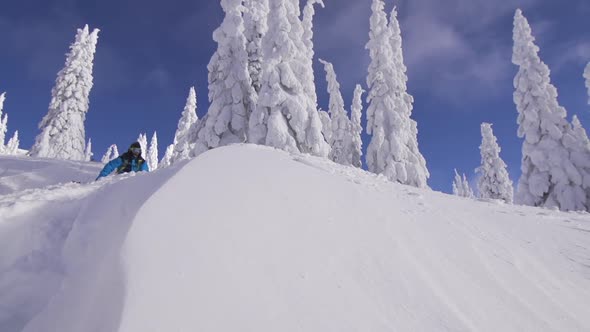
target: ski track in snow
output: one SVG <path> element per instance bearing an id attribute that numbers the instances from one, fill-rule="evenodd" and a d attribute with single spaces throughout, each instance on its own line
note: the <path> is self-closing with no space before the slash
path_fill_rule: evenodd
<path id="1" fill-rule="evenodd" d="M 392 183 L 387 178 L 308 155 L 294 155 L 264 147 L 238 145 L 209 151 L 193 161 L 149 174 L 113 177 L 88 184 L 49 184 L 27 189 L 0 195 L 0 332 L 89 331 L 277 331 L 590 331 L 590 215 L 508 205 L 497 201 L 477 201 Z"/>

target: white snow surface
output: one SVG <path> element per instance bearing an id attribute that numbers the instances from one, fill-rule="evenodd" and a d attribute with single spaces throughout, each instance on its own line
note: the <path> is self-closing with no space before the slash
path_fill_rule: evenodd
<path id="1" fill-rule="evenodd" d="M 590 216 L 586 213 L 565 213 L 546 209 L 506 205 L 497 201 L 476 201 L 388 182 L 386 178 L 319 158 L 251 145 L 233 145 L 208 151 L 189 162 L 183 162 L 155 172 L 116 176 L 87 184 L 54 185 L 10 193 L 0 197 L 0 332 L 148 331 L 589 331 L 590 325 Z M 24 173 L 38 160 L 18 159 Z M 1 169 L 16 158 L 0 158 Z"/>

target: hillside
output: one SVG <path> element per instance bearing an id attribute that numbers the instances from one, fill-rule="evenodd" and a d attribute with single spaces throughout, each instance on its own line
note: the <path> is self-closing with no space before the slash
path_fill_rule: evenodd
<path id="1" fill-rule="evenodd" d="M 309 156 L 298 156 L 260 146 L 237 145 L 209 151 L 188 163 L 153 173 L 114 177 L 93 183 L 57 185 L 0 196 L 0 294 L 9 294 L 0 298 L 0 331 L 262 331 L 579 331 L 590 330 L 590 216 L 488 202 L 480 202 L 394 184 L 374 175 Z"/>

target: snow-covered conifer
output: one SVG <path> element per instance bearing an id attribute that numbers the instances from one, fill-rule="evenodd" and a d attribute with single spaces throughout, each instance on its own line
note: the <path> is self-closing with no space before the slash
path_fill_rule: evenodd
<path id="1" fill-rule="evenodd" d="M 153 171 L 157 170 L 158 166 L 159 159 L 158 158 L 158 145 L 157 134 L 155 131 L 154 133 L 151 140 L 149 148 L 147 152 L 147 157 L 145 158 L 148 165 L 149 171 Z"/>
<path id="2" fill-rule="evenodd" d="M 480 147 L 481 157 L 481 166 L 476 170 L 479 175 L 478 186 L 479 197 L 486 199 L 495 199 L 502 200 L 508 203 L 512 203 L 513 199 L 513 185 L 510 179 L 505 162 L 501 159 L 499 154 L 501 150 L 493 133 L 492 125 L 488 123 L 481 123 L 482 142 Z"/>
<path id="3" fill-rule="evenodd" d="M 5 150 L 5 154 L 10 155 L 17 155 L 18 153 L 20 142 L 18 136 L 18 131 L 15 131 L 13 136 L 8 142 L 6 145 Z"/>
<path id="4" fill-rule="evenodd" d="M 93 154 L 92 149 L 92 142 L 90 138 L 89 138 L 85 148 L 85 154 L 84 161 L 88 162 L 92 161 Z"/>
<path id="5" fill-rule="evenodd" d="M 348 117 L 344 105 L 344 101 L 341 94 L 339 85 L 335 71 L 332 64 L 321 59 L 319 61 L 323 64 L 326 72 L 327 88 L 329 95 L 329 110 L 331 121 L 331 129 L 332 133 L 330 143 L 332 149 L 329 156 L 332 161 L 345 165 L 352 165 L 352 150 L 351 123 Z"/>
<path id="6" fill-rule="evenodd" d="M 112 152 L 110 158 L 111 160 L 116 158 L 119 157 L 120 154 L 119 153 L 118 148 L 116 144 L 112 144 Z"/>
<path id="7" fill-rule="evenodd" d="M 590 102 L 590 61 L 586 66 L 584 74 L 586 89 L 587 87 L 589 98 L 589 104 Z"/>
<path id="8" fill-rule="evenodd" d="M 75 41 L 70 48 L 64 68 L 58 74 L 55 85 L 52 91 L 52 97 L 48 112 L 39 125 L 40 132 L 30 152 L 30 156 L 76 160 L 85 160 L 85 130 L 84 123 L 89 105 L 89 96 L 93 83 L 93 64 L 99 30 L 97 28 L 90 34 L 87 24 L 83 29 L 79 29 Z"/>
<path id="9" fill-rule="evenodd" d="M 303 10 L 302 26 L 303 30 L 302 40 L 305 47 L 304 49 L 300 50 L 301 58 L 305 64 L 305 70 L 302 72 L 303 76 L 303 86 L 304 90 L 308 95 L 311 100 L 313 107 L 317 109 L 317 97 L 313 67 L 314 54 L 313 33 L 313 19 L 315 15 L 315 5 L 319 4 L 323 9 L 324 5 L 323 0 L 308 0 Z M 299 1 L 297 1 L 296 9 L 299 9 Z M 297 17 L 300 15 L 296 12 Z"/>
<path id="10" fill-rule="evenodd" d="M 462 197 L 470 198 L 474 198 L 475 197 L 473 191 L 470 186 L 466 176 L 467 175 L 463 174 L 462 178 L 457 171 L 455 168 L 455 176 L 453 184 L 453 194 Z"/>
<path id="11" fill-rule="evenodd" d="M 101 159 L 101 161 L 104 165 L 105 164 L 119 156 L 118 149 L 116 144 L 112 144 L 107 150 L 106 152 Z"/>
<path id="12" fill-rule="evenodd" d="M 147 157 L 147 148 L 148 144 L 147 139 L 147 134 L 145 133 L 141 134 L 140 134 L 137 140 L 137 141 L 140 145 L 142 154 L 143 157 Z"/>
<path id="13" fill-rule="evenodd" d="M 158 166 L 159 169 L 165 168 L 170 166 L 172 163 L 172 159 L 174 151 L 174 144 L 170 144 L 167 148 L 164 156 L 161 160 Z"/>
<path id="14" fill-rule="evenodd" d="M 518 137 L 524 137 L 521 170 L 522 174 L 519 180 L 515 201 L 521 204 L 533 206 L 556 207 L 562 210 L 586 210 L 586 194 L 583 188 L 583 177 L 570 158 L 570 152 L 566 144 L 571 145 L 571 126 L 566 120 L 566 110 L 557 103 L 557 89 L 550 83 L 550 71 L 538 56 L 539 48 L 534 42 L 532 32 L 527 20 L 519 9 L 515 12 L 513 36 L 514 44 L 512 62 L 520 68 L 514 80 L 514 99 L 518 112 Z"/>
<path id="15" fill-rule="evenodd" d="M 0 154 L 2 154 L 5 148 L 5 138 L 7 130 L 7 119 L 8 121 L 7 115 L 3 115 L 3 107 L 5 99 L 5 93 L 1 93 L 3 94 L 0 94 Z"/>
<path id="16" fill-rule="evenodd" d="M 194 153 L 197 155 L 209 149 L 230 144 L 243 142 L 247 141 L 248 120 L 255 102 L 255 93 L 248 70 L 248 55 L 246 49 L 246 40 L 244 34 L 244 24 L 242 16 L 243 7 L 242 0 L 222 0 L 221 5 L 225 13 L 225 17 L 221 25 L 213 34 L 213 38 L 217 43 L 218 47 L 208 66 L 209 74 L 209 95 L 210 105 L 204 125 L 199 131 Z"/>
<path id="17" fill-rule="evenodd" d="M 352 165 L 361 169 L 362 165 L 361 157 L 362 155 L 362 126 L 361 122 L 362 112 L 362 94 L 365 92 L 359 84 L 357 84 L 354 93 L 353 102 L 351 108 L 351 131 L 350 135 L 352 139 Z"/>
<path id="18" fill-rule="evenodd" d="M 177 127 L 173 142 L 173 153 L 170 159 L 170 163 L 189 158 L 191 151 L 191 135 L 190 131 L 193 130 L 195 123 L 199 120 L 196 112 L 197 104 L 196 93 L 194 87 L 190 87 L 188 98 Z"/>
<path id="19" fill-rule="evenodd" d="M 248 70 L 254 90 L 258 93 L 260 91 L 261 83 L 260 84 L 263 58 L 262 45 L 262 39 L 267 30 L 268 0 L 244 0 L 244 6 L 246 9 L 243 16 L 244 20 L 244 33 L 246 40 L 246 48 L 248 55 Z"/>
<path id="20" fill-rule="evenodd" d="M 332 142 L 332 130 L 331 119 L 329 113 L 320 109 L 319 112 L 320 119 L 322 123 L 322 134 L 323 134 L 326 141 L 327 142 Z"/>
<path id="21" fill-rule="evenodd" d="M 262 85 L 258 101 L 258 105 L 250 119 L 249 134 L 249 142 L 257 144 L 264 144 L 292 152 L 301 152 L 326 157 L 329 152 L 329 146 L 322 134 L 322 124 L 317 109 L 303 85 L 309 85 L 309 73 L 304 61 L 305 55 L 305 46 L 302 40 L 303 29 L 298 15 L 300 10 L 297 5 L 298 1 L 286 0 L 271 1 L 268 23 L 269 29 L 263 39 L 263 51 L 265 58 L 263 65 Z"/>
<path id="22" fill-rule="evenodd" d="M 391 180 L 418 187 L 426 187 L 429 173 L 426 167 L 426 163 L 418 148 L 417 135 L 417 123 L 410 118 L 412 109 L 413 97 L 407 93 L 407 84 L 406 68 L 403 61 L 401 34 L 395 7 L 392 13 L 389 25 L 384 10 L 384 4 L 382 0 L 373 0 L 370 24 L 370 39 L 366 47 L 370 52 L 371 62 L 369 67 L 367 81 L 369 92 L 367 99 L 369 106 L 367 110 L 367 130 L 372 136 L 367 152 L 367 165 L 371 172 L 384 175 Z"/>

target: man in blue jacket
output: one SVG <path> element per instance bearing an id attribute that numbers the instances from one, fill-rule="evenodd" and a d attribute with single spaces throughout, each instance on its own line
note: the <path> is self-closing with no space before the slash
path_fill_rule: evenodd
<path id="1" fill-rule="evenodd" d="M 129 150 L 117 158 L 112 160 L 104 166 L 103 170 L 102 170 L 97 178 L 97 180 L 110 174 L 115 170 L 118 174 L 130 172 L 149 171 L 146 161 L 142 158 L 141 153 L 142 153 L 140 144 L 138 142 L 135 142 L 130 146 Z"/>

